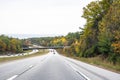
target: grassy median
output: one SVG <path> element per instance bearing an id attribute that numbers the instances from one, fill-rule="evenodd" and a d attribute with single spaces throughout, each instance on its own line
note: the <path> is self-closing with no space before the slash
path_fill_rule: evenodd
<path id="1" fill-rule="evenodd" d="M 39 52 L 32 54 L 25 55 L 21 56 L 17 56 L 9 57 L 0 58 L 0 63 L 4 63 L 10 61 L 22 59 L 32 57 L 39 56 L 45 54 L 49 52 L 48 50 L 40 50 Z"/>

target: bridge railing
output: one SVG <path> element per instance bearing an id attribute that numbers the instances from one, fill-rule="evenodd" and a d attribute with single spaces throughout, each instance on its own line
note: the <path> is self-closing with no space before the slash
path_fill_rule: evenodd
<path id="1" fill-rule="evenodd" d="M 63 49 L 65 47 L 63 46 L 53 46 L 51 47 L 32 47 L 28 48 L 30 47 L 23 48 L 23 50 L 27 50 L 40 49 Z"/>

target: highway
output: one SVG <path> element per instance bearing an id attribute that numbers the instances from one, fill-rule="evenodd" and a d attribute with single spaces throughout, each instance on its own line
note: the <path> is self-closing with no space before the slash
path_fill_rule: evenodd
<path id="1" fill-rule="evenodd" d="M 12 54 L 7 55 L 3 55 L 1 56 L 0 54 L 0 58 L 11 57 L 19 56 L 23 56 L 33 54 L 38 52 L 38 50 L 36 49 L 34 49 L 30 52 L 24 53 Z"/>
<path id="2" fill-rule="evenodd" d="M 120 74 L 116 73 L 103 69 L 87 64 L 70 58 L 65 57 L 59 54 L 55 51 L 55 55 L 54 52 L 49 52 L 48 54 L 41 56 L 34 57 L 30 58 L 23 59 L 0 64 L 0 80 L 120 80 Z"/>

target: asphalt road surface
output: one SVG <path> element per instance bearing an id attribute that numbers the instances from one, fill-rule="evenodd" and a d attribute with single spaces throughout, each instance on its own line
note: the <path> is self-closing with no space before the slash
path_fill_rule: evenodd
<path id="1" fill-rule="evenodd" d="M 76 60 L 59 55 L 57 52 L 49 52 L 48 54 L 41 56 L 35 57 L 19 60 L 6 63 L 4 63 L 0 64 L 0 80 L 120 80 L 120 74 L 119 74 L 109 71 L 93 66 Z"/>

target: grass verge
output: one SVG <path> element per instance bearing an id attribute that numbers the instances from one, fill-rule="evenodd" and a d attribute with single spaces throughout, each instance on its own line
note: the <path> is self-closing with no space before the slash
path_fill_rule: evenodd
<path id="1" fill-rule="evenodd" d="M 117 64 L 115 65 L 106 60 L 102 60 L 99 56 L 95 57 L 89 58 L 84 58 L 74 57 L 75 59 L 88 63 L 96 66 L 102 68 L 115 72 L 120 73 L 120 64 Z"/>
<path id="2" fill-rule="evenodd" d="M 22 56 L 18 56 L 8 57 L 0 58 L 0 63 L 4 63 L 10 61 L 22 59 L 32 57 L 38 56 L 48 53 L 48 50 L 42 50 L 44 51 L 40 51 L 36 53 L 27 55 Z"/>
<path id="3" fill-rule="evenodd" d="M 80 57 L 82 58 L 73 56 L 68 55 L 70 56 L 66 55 L 68 53 L 65 53 L 61 50 L 57 50 L 58 52 L 65 56 L 76 59 L 83 62 L 96 66 L 102 68 L 115 72 L 120 73 L 120 64 L 117 64 L 115 65 L 106 60 L 102 60 L 100 56 L 90 58 L 86 58 Z"/>

